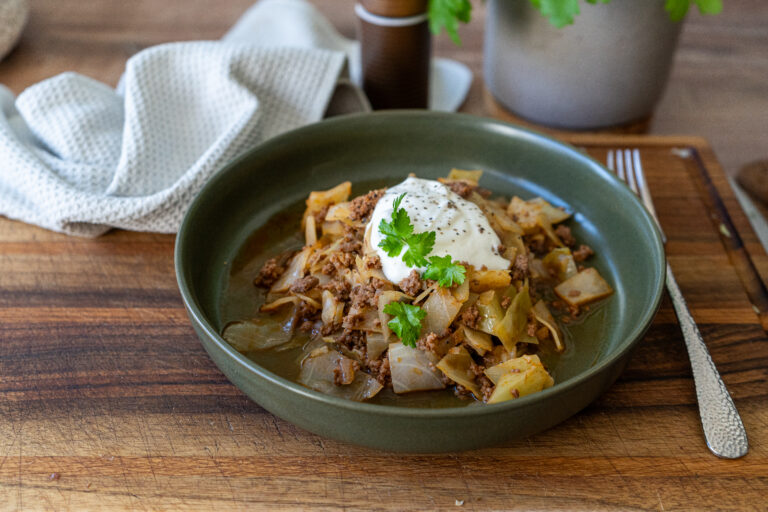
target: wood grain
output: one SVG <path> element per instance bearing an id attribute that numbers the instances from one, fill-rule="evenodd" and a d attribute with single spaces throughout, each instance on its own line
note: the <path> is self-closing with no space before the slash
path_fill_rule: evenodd
<path id="1" fill-rule="evenodd" d="M 395 455 L 342 444 L 307 433 L 263 411 L 233 387 L 213 365 L 194 336 L 178 297 L 172 265 L 173 236 L 114 232 L 95 240 L 74 239 L 0 218 L 0 484 L 0 502 L 7 509 L 49 510 L 128 509 L 152 510 L 269 509 L 357 510 L 454 509 L 460 499 L 464 509 L 678 510 L 693 509 L 760 510 L 768 490 L 768 342 L 717 233 L 686 161 L 670 150 L 696 145 L 759 270 L 767 272 L 768 262 L 706 144 L 699 139 L 576 137 L 571 141 L 602 161 L 608 148 L 639 146 L 669 244 L 666 251 L 714 358 L 736 402 L 750 436 L 751 453 L 739 461 L 724 461 L 711 456 L 703 442 L 686 351 L 668 298 L 622 377 L 604 396 L 581 413 L 557 427 L 523 441 L 461 454 L 433 455 Z"/>
<path id="2" fill-rule="evenodd" d="M 696 146 L 759 273 L 768 277 L 768 258 L 748 224 L 709 145 L 699 138 L 567 135 L 569 140 L 603 162 L 608 148 L 639 147 L 668 242 L 667 254 L 715 361 L 738 406 L 750 438 L 750 455 L 737 461 L 716 460 L 704 446 L 686 351 L 668 298 L 621 379 L 591 407 L 555 428 L 522 441 L 468 453 L 426 456 L 389 454 L 338 443 L 307 433 L 266 413 L 233 387 L 212 364 L 187 322 L 174 280 L 173 236 L 115 231 L 94 241 L 72 238 L 0 218 L 0 510 L 239 510 L 262 509 L 372 510 L 439 509 L 466 510 L 765 510 L 768 484 L 768 341 L 714 225 L 688 162 L 672 153 L 674 148 Z M 73 69 L 115 85 L 127 57 L 147 46 L 173 40 L 218 38 L 252 1 L 207 2 L 197 0 L 76 2 L 36 0 L 21 46 L 0 65 L 0 81 L 16 92 L 52 74 Z M 687 131 L 710 135 L 729 168 L 763 153 L 766 61 L 766 3 L 755 0 L 730 0 L 721 18 L 690 18 L 668 92 L 651 125 L 656 132 Z M 480 75 L 483 6 L 478 3 L 476 20 L 463 32 L 464 46 L 456 49 L 442 37 L 436 41 L 437 53 L 458 58 Z M 355 34 L 351 2 L 320 0 L 314 2 L 348 36 Z M 463 110 L 480 114 L 492 112 L 477 78 Z"/>

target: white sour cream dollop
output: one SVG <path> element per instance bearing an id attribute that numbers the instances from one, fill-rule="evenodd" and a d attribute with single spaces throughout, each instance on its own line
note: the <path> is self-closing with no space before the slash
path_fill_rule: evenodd
<path id="1" fill-rule="evenodd" d="M 454 261 L 468 263 L 478 269 L 484 267 L 491 270 L 502 270 L 510 268 L 510 261 L 500 256 L 498 248 L 502 242 L 491 227 L 486 217 L 478 206 L 462 198 L 444 185 L 436 181 L 409 177 L 399 185 L 389 188 L 377 204 L 367 227 L 370 234 L 370 244 L 380 258 L 383 272 L 391 282 L 398 283 L 407 277 L 415 269 L 406 266 L 402 259 L 405 247 L 399 256 L 389 257 L 378 245 L 384 237 L 378 228 L 382 220 L 391 221 L 394 200 L 401 194 L 407 193 L 399 206 L 406 210 L 414 227 L 414 233 L 435 231 L 436 235 L 434 247 L 428 256 L 441 256 L 450 255 Z M 414 268 L 422 273 L 426 267 Z"/>

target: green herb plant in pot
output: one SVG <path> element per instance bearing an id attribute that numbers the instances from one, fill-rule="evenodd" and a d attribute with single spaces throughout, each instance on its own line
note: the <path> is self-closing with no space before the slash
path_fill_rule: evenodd
<path id="1" fill-rule="evenodd" d="M 662 95 L 669 75 L 682 23 L 692 2 L 705 14 L 717 14 L 722 8 L 722 0 L 509 0 L 488 0 L 487 7 L 484 58 L 484 79 L 489 90 L 502 105 L 521 117 L 542 125 L 577 130 L 600 129 L 633 123 L 648 118 Z M 430 17 L 433 31 L 446 30 L 456 40 L 458 23 L 469 21 L 471 10 L 470 0 L 431 0 Z"/>

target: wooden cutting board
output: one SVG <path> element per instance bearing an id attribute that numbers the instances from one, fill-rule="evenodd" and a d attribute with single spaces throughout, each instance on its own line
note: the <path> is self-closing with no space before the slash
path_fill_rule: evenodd
<path id="1" fill-rule="evenodd" d="M 0 509 L 81 510 L 103 508 L 151 510 L 338 509 L 406 510 L 411 509 L 586 509 L 766 509 L 768 492 L 768 340 L 746 290 L 760 307 L 761 284 L 734 240 L 738 233 L 760 274 L 768 277 L 768 259 L 739 207 L 710 148 L 704 140 L 688 138 L 585 136 L 569 139 L 602 161 L 608 148 L 639 147 L 668 243 L 669 260 L 747 428 L 752 451 L 738 461 L 716 459 L 706 448 L 701 431 L 688 359 L 668 297 L 623 376 L 604 396 L 581 413 L 557 427 L 530 438 L 479 451 L 445 455 L 403 455 L 373 451 L 324 439 L 299 429 L 265 412 L 232 386 L 209 360 L 189 325 L 175 284 L 172 236 L 115 231 L 93 241 L 69 237 L 0 218 Z M 708 176 L 736 230 L 724 235 L 722 212 L 704 186 Z"/>

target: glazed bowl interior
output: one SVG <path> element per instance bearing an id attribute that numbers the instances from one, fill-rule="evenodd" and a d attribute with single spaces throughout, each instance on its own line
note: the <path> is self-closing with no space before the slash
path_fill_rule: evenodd
<path id="1" fill-rule="evenodd" d="M 339 433 L 330 425 L 316 425 L 312 420 L 281 409 L 281 403 L 322 405 L 326 409 L 348 411 L 351 420 L 370 417 L 439 418 L 443 420 L 525 408 L 529 403 L 563 400 L 566 392 L 586 394 L 578 407 L 568 406 L 568 416 L 591 401 L 617 377 L 634 345 L 640 340 L 658 308 L 663 286 L 664 255 L 659 234 L 651 218 L 627 187 L 598 163 L 569 146 L 504 123 L 464 115 L 415 112 L 389 112 L 337 118 L 291 132 L 271 140 L 231 163 L 207 184 L 190 207 L 177 238 L 176 269 L 181 292 L 196 331 L 216 363 L 244 391 L 268 409 L 311 430 L 349 441 L 355 426 Z M 616 290 L 582 325 L 572 328 L 574 348 L 561 357 L 553 370 L 556 385 L 546 391 L 517 400 L 492 406 L 434 409 L 427 407 L 406 408 L 350 402 L 317 393 L 278 376 L 232 349 L 219 335 L 224 324 L 233 319 L 222 313 L 229 280 L 242 248 L 253 241 L 251 236 L 282 212 L 295 211 L 311 190 L 327 189 L 346 179 L 353 182 L 353 195 L 402 181 L 410 172 L 427 179 L 446 176 L 451 168 L 484 170 L 481 185 L 498 195 L 529 197 L 540 196 L 575 213 L 569 224 L 578 240 L 591 246 L 596 254 L 590 261 Z M 564 414 L 537 420 L 537 428 L 519 429 L 512 436 L 546 428 Z M 362 439 L 361 444 L 411 451 L 413 447 L 390 442 L 368 442 Z"/>

